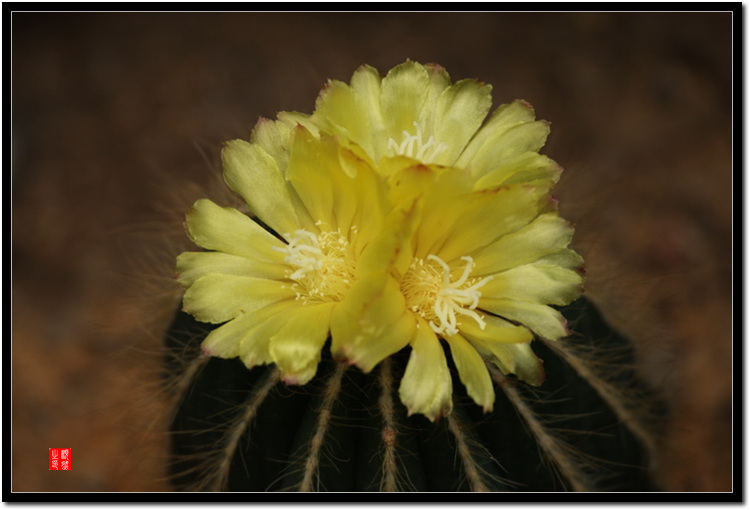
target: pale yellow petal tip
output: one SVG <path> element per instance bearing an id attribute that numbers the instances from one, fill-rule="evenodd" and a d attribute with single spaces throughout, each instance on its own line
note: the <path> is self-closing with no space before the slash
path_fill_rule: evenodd
<path id="1" fill-rule="evenodd" d="M 534 357 L 536 362 L 528 364 L 521 369 L 517 369 L 516 376 L 521 380 L 533 386 L 538 387 L 544 383 L 546 379 L 546 372 L 543 365 L 543 360 L 535 356 Z"/>
<path id="2" fill-rule="evenodd" d="M 281 372 L 281 379 L 287 386 L 300 385 L 305 385 L 316 375 L 318 368 L 318 362 L 317 360 L 307 363 L 303 366 L 299 366 L 299 363 L 293 363 L 294 366 L 290 366 L 282 361 L 275 361 Z"/>
<path id="3" fill-rule="evenodd" d="M 281 378 L 282 382 L 287 386 L 294 386 L 307 384 L 306 383 L 310 380 L 305 378 L 301 378 L 298 374 L 284 374 Z"/>

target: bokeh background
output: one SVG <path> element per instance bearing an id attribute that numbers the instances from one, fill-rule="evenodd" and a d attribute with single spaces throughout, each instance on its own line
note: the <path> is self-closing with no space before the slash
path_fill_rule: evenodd
<path id="1" fill-rule="evenodd" d="M 160 390 L 160 339 L 180 298 L 172 278 L 174 256 L 187 246 L 182 231 L 182 213 L 200 196 L 222 196 L 218 175 L 221 141 L 248 135 L 259 116 L 273 116 L 279 110 L 311 111 L 318 91 L 328 77 L 345 80 L 364 62 L 384 71 L 407 59 L 443 64 L 454 79 L 477 78 L 492 84 L 496 106 L 521 97 L 535 106 L 538 117 L 552 121 L 552 132 L 544 152 L 567 168 L 557 191 L 563 214 L 577 223 L 576 247 L 587 257 L 588 293 L 613 323 L 635 339 L 641 372 L 666 397 L 671 411 L 655 474 L 666 491 L 732 491 L 732 349 L 731 302 L 732 270 L 732 13 L 688 13 L 12 13 L 12 490 L 17 491 L 145 491 L 170 489 L 164 480 L 166 400 Z M 49 447 L 72 447 L 73 470 L 64 474 L 46 469 Z"/>

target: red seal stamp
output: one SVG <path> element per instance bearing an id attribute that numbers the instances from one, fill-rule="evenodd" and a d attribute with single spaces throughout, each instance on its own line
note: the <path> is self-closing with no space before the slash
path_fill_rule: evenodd
<path id="1" fill-rule="evenodd" d="M 49 470 L 71 470 L 71 448 L 49 448 Z"/>

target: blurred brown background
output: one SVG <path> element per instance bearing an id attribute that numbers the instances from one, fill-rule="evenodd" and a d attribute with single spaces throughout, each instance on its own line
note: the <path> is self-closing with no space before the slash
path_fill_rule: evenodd
<path id="1" fill-rule="evenodd" d="M 366 62 L 384 71 L 406 59 L 441 63 L 455 79 L 475 77 L 492 84 L 496 105 L 521 97 L 534 105 L 538 116 L 552 122 L 552 134 L 544 152 L 567 168 L 558 190 L 563 214 L 577 222 L 577 247 L 588 260 L 588 292 L 612 321 L 637 340 L 643 374 L 666 394 L 673 412 L 656 470 L 666 491 L 724 491 L 732 489 L 731 310 L 732 175 L 731 168 L 731 13 L 439 13 L 429 14 L 119 13 L 108 14 L 12 14 L 13 127 L 12 242 L 12 490 L 17 491 L 164 491 L 164 400 L 158 390 L 159 340 L 179 297 L 171 279 L 174 255 L 187 245 L 182 235 L 181 216 L 193 200 L 216 188 L 219 149 L 223 140 L 247 136 L 259 116 L 272 116 L 279 110 L 311 111 L 318 91 L 327 77 L 347 80 L 357 66 Z M 65 473 L 47 471 L 47 448 L 72 447 L 73 471 Z"/>

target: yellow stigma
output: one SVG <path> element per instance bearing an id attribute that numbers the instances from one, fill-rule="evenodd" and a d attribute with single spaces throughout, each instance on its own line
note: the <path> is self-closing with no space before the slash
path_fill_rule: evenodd
<path id="1" fill-rule="evenodd" d="M 399 144 L 391 137 L 388 141 L 387 147 L 391 156 L 399 155 L 411 157 L 425 163 L 432 163 L 448 146 L 444 143 L 436 143 L 434 136 L 430 136 L 426 143 L 423 140 L 421 127 L 415 122 L 416 134 L 413 135 L 404 129 L 403 133 L 403 141 Z"/>
<path id="2" fill-rule="evenodd" d="M 291 268 L 287 274 L 288 278 L 295 281 L 294 286 L 297 290 L 297 299 L 306 303 L 312 300 L 319 301 L 342 301 L 354 278 L 355 262 L 348 242 L 340 231 L 326 231 L 317 235 L 301 228 L 292 234 L 283 234 L 289 244 L 283 248 L 273 248 L 287 255 L 283 259 Z"/>
<path id="3" fill-rule="evenodd" d="M 451 281 L 450 267 L 442 259 L 435 255 L 428 255 L 425 260 L 415 259 L 402 280 L 401 288 L 409 309 L 426 319 L 436 333 L 449 336 L 457 334 L 459 322 L 458 315 L 469 316 L 484 330 L 486 324 L 481 315 L 475 311 L 481 297 L 480 288 L 490 280 L 491 276 L 478 280 L 468 278 L 474 266 L 473 258 L 467 256 L 460 258 L 467 263 L 460 277 L 456 281 Z"/>

